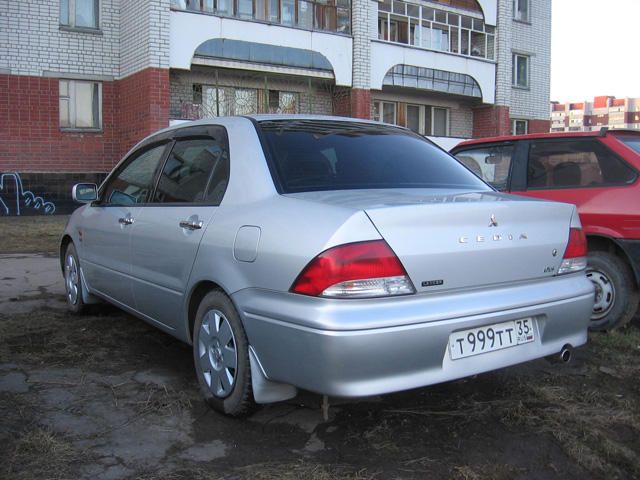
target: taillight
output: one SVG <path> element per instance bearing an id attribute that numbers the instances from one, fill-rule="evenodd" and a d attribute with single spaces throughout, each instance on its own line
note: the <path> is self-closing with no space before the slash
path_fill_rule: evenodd
<path id="1" fill-rule="evenodd" d="M 569 239 L 563 258 L 563 261 L 558 271 L 558 274 L 570 273 L 580 271 L 585 269 L 587 265 L 587 242 L 586 237 L 582 229 L 576 228 L 570 228 Z"/>
<path id="2" fill-rule="evenodd" d="M 363 298 L 410 294 L 415 292 L 412 284 L 398 258 L 384 240 L 378 240 L 341 245 L 327 250 L 314 258 L 301 272 L 291 287 L 291 292 L 305 295 L 344 298 Z"/>

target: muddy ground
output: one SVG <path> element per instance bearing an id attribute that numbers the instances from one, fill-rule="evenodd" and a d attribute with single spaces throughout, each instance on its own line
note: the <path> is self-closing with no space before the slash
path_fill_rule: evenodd
<path id="1" fill-rule="evenodd" d="M 0 250 L 11 253 L 0 256 L 0 478 L 31 479 L 193 479 L 430 479 L 640 479 L 640 329 L 637 321 L 624 331 L 591 335 L 589 346 L 578 350 L 570 365 L 552 365 L 544 360 L 429 388 L 349 402 L 332 399 L 329 421 L 323 421 L 319 397 L 305 392 L 290 402 L 264 407 L 247 420 L 230 419 L 209 410 L 201 400 L 195 380 L 190 349 L 173 338 L 112 307 L 98 306 L 87 317 L 66 314 L 57 260 L 54 256 L 18 254 L 14 252 L 55 251 L 55 238 L 64 221 L 51 222 L 48 235 L 36 227 L 40 241 L 23 232 L 23 245 Z M 0 219 L 1 244 L 12 246 L 7 237 L 7 219 Z"/>

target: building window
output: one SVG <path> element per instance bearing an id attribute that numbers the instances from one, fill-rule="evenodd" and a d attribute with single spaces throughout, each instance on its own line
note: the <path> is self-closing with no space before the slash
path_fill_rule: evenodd
<path id="1" fill-rule="evenodd" d="M 100 82 L 69 80 L 60 80 L 59 85 L 59 96 L 60 128 L 65 129 L 100 129 L 102 126 L 102 86 Z"/>
<path id="2" fill-rule="evenodd" d="M 523 135 L 528 133 L 528 120 L 514 119 L 512 119 L 512 135 Z"/>
<path id="3" fill-rule="evenodd" d="M 517 87 L 524 88 L 529 88 L 529 69 L 530 57 L 525 55 L 517 54 L 513 54 L 512 63 L 513 63 L 512 80 L 512 84 Z"/>
<path id="4" fill-rule="evenodd" d="M 513 0 L 513 9 L 514 19 L 524 22 L 530 22 L 530 4 L 529 0 Z"/>
<path id="5" fill-rule="evenodd" d="M 410 104 L 380 101 L 373 101 L 373 119 L 382 122 L 401 125 L 406 127 L 418 134 L 429 136 L 440 136 L 444 137 L 449 135 L 449 111 L 447 108 L 424 105 Z"/>
<path id="6" fill-rule="evenodd" d="M 422 6 L 397 0 L 382 0 L 378 5 L 378 40 L 411 45 L 422 48 L 487 59 L 495 60 L 495 27 L 485 24 L 481 18 L 451 12 L 434 8 L 430 6 Z"/>
<path id="7" fill-rule="evenodd" d="M 66 26 L 73 27 L 98 29 L 99 25 L 99 0 L 61 0 L 60 5 L 60 24 Z"/>
<path id="8" fill-rule="evenodd" d="M 396 124 L 397 112 L 397 106 L 395 102 L 374 101 L 373 106 L 373 118 L 374 120 L 390 124 Z"/>
<path id="9" fill-rule="evenodd" d="M 198 107 L 199 112 L 187 112 L 187 118 L 203 118 L 236 115 L 249 115 L 259 113 L 272 113 L 295 114 L 300 112 L 300 94 L 296 92 L 231 87 L 223 86 L 219 87 L 197 84 L 193 85 L 193 104 Z"/>
<path id="10" fill-rule="evenodd" d="M 191 11 L 198 11 L 225 16 L 234 16 L 241 19 L 254 20 L 291 26 L 296 26 L 308 29 L 320 30 L 350 34 L 350 20 L 351 4 L 350 0 L 213 0 L 171 0 L 171 6 L 175 9 Z"/>

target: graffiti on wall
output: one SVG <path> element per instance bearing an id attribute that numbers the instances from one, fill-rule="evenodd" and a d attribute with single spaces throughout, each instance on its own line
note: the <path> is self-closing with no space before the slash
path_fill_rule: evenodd
<path id="1" fill-rule="evenodd" d="M 21 176 L 16 172 L 0 173 L 0 215 L 14 215 L 18 216 L 26 213 L 50 215 L 54 213 L 56 208 L 55 204 L 49 201 L 45 201 L 42 197 L 36 196 L 32 191 L 24 191 Z"/>

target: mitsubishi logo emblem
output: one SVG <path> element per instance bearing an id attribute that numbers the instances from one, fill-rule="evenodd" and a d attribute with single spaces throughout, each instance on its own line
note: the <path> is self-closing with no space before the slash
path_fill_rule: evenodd
<path id="1" fill-rule="evenodd" d="M 489 225 L 489 227 L 496 227 L 498 226 L 498 222 L 494 214 L 492 214 L 490 218 Z"/>

